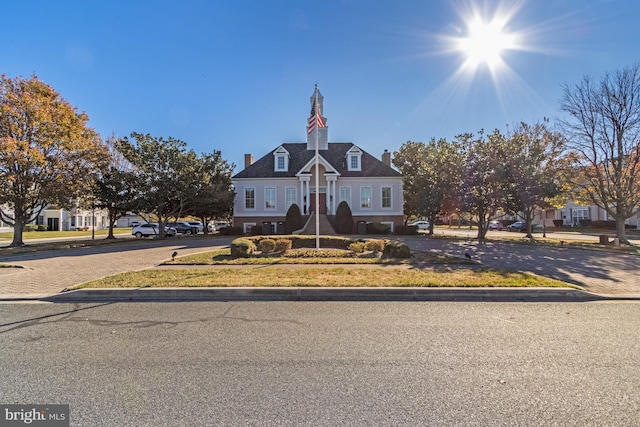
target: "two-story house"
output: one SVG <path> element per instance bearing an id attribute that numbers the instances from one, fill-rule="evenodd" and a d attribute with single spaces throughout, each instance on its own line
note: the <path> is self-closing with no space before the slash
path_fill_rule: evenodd
<path id="1" fill-rule="evenodd" d="M 308 126 L 307 142 L 283 143 L 255 162 L 252 154 L 245 154 L 245 168 L 232 178 L 236 192 L 234 207 L 234 226 L 243 227 L 246 233 L 255 225 L 272 224 L 272 232 L 276 231 L 275 224 L 284 222 L 287 211 L 292 204 L 297 204 L 303 215 L 315 214 L 315 196 L 318 191 L 319 206 L 317 210 L 320 215 L 334 215 L 340 201 L 346 201 L 352 212 L 355 226 L 359 221 L 384 223 L 390 225 L 392 232 L 395 226 L 403 224 L 403 195 L 401 174 L 391 167 L 391 155 L 386 149 L 379 160 L 352 142 L 329 142 L 327 120 L 323 114 L 324 99 L 316 87 L 311 99 L 311 115 L 318 113 L 320 126 Z M 316 140 L 318 145 L 318 157 L 316 162 Z M 319 183 L 316 189 L 316 173 Z"/>

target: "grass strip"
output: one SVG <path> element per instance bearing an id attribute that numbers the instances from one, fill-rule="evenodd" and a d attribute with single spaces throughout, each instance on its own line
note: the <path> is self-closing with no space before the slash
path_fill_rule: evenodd
<path id="1" fill-rule="evenodd" d="M 227 268 L 195 269 L 153 269 L 120 274 L 78 285 L 72 289 L 89 288 L 208 287 L 391 287 L 572 287 L 571 285 L 555 280 L 520 272 L 513 272 L 490 269 L 477 270 L 468 268 L 446 269 L 384 268 L 354 268 L 334 267 L 286 268 L 265 266 L 265 267 L 237 269 Z"/>
<path id="2" fill-rule="evenodd" d="M 291 257 L 274 254 L 259 255 L 246 258 L 235 258 L 230 255 L 230 249 L 223 249 L 178 257 L 174 260 L 162 263 L 166 265 L 270 265 L 293 264 L 385 264 L 393 265 L 444 264 L 474 264 L 466 259 L 439 253 L 412 250 L 413 257 L 405 259 L 395 258 L 381 258 L 367 253 L 360 256 L 311 258 L 307 257 Z"/>

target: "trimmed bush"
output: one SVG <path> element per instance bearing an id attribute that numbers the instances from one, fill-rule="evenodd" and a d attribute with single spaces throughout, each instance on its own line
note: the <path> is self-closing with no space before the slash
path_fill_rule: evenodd
<path id="1" fill-rule="evenodd" d="M 221 229 L 220 230 L 220 235 L 228 236 L 235 235 L 243 235 L 244 231 L 242 227 L 225 227 Z"/>
<path id="2" fill-rule="evenodd" d="M 365 241 L 365 250 L 370 251 L 377 252 L 381 252 L 383 251 L 385 246 L 385 242 L 384 240 L 376 239 L 370 239 Z"/>
<path id="3" fill-rule="evenodd" d="M 33 224 L 27 224 L 23 226 L 23 231 L 27 232 L 36 231 L 38 226 Z"/>
<path id="4" fill-rule="evenodd" d="M 591 227 L 592 225 L 592 220 L 588 219 L 581 219 L 580 221 L 580 225 L 584 227 Z"/>
<path id="5" fill-rule="evenodd" d="M 367 232 L 369 234 L 389 234 L 390 230 L 390 226 L 386 224 L 372 222 L 366 224 Z"/>
<path id="6" fill-rule="evenodd" d="M 249 257 L 253 254 L 256 249 L 256 245 L 250 240 L 245 238 L 239 238 L 232 241 L 231 246 L 231 257 Z"/>
<path id="7" fill-rule="evenodd" d="M 365 250 L 365 242 L 354 242 L 350 244 L 348 248 L 353 252 L 356 253 L 363 253 Z"/>
<path id="8" fill-rule="evenodd" d="M 285 221 L 285 234 L 291 234 L 295 231 L 300 230 L 304 226 L 300 209 L 297 204 L 293 203 L 289 208 L 286 214 Z"/>
<path id="9" fill-rule="evenodd" d="M 262 233 L 262 226 L 261 226 L 256 225 L 252 226 L 250 230 L 250 234 L 254 236 L 263 234 Z"/>
<path id="10" fill-rule="evenodd" d="M 351 209 L 346 201 L 341 201 L 338 205 L 336 211 L 335 219 L 336 223 L 335 231 L 339 234 L 348 234 L 352 233 L 353 229 L 353 217 Z"/>
<path id="11" fill-rule="evenodd" d="M 291 249 L 292 249 L 292 241 L 288 239 L 278 239 L 275 244 L 275 252 L 282 253 L 283 253 Z"/>
<path id="12" fill-rule="evenodd" d="M 46 225 L 42 225 L 42 224 L 37 226 L 37 231 L 46 231 L 48 230 L 48 226 Z"/>
<path id="13" fill-rule="evenodd" d="M 554 226 L 557 227 L 562 227 L 563 223 L 563 220 L 559 219 L 554 219 L 553 222 Z"/>
<path id="14" fill-rule="evenodd" d="M 265 253 L 273 253 L 275 250 L 276 245 L 276 241 L 272 239 L 262 239 L 264 240 L 260 240 L 257 247 L 260 252 Z"/>
<path id="15" fill-rule="evenodd" d="M 592 225 L 594 228 L 607 229 L 615 230 L 616 228 L 616 222 L 613 220 L 608 221 L 601 220 L 597 221 L 592 221 Z"/>
<path id="16" fill-rule="evenodd" d="M 385 245 L 383 253 L 383 257 L 398 258 L 407 258 L 411 257 L 411 252 L 409 247 L 405 243 L 397 241 L 387 241 Z"/>
<path id="17" fill-rule="evenodd" d="M 412 225 L 414 226 L 404 225 L 399 225 L 395 227 L 395 234 L 400 235 L 417 235 L 418 233 L 418 226 Z"/>

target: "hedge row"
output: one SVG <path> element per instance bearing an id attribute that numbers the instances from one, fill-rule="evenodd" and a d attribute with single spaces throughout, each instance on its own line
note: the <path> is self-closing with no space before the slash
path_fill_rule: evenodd
<path id="1" fill-rule="evenodd" d="M 231 255 L 234 257 L 250 257 L 257 249 L 264 253 L 280 253 L 290 249 L 300 249 L 304 248 L 311 249 L 315 248 L 316 244 L 316 239 L 312 236 L 253 236 L 249 237 L 243 237 L 233 240 L 231 244 Z M 407 258 L 411 256 L 411 252 L 409 247 L 405 243 L 397 241 L 388 241 L 376 239 L 355 239 L 340 237 L 323 236 L 320 240 L 320 247 L 324 249 L 330 248 L 334 249 L 351 250 L 355 252 L 360 252 L 367 250 L 378 252 L 382 252 L 383 256 L 395 258 Z"/>

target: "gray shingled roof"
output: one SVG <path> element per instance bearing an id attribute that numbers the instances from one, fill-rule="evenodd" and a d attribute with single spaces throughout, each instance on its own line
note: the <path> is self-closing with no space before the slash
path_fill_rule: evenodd
<path id="1" fill-rule="evenodd" d="M 273 154 L 276 148 L 237 174 L 232 178 L 264 178 L 293 177 L 315 156 L 315 150 L 307 150 L 307 143 L 285 143 L 280 145 L 290 153 L 289 170 L 285 172 L 275 172 L 274 164 L 275 158 Z M 361 149 L 363 153 L 361 160 L 361 171 L 347 171 L 346 154 L 354 145 L 353 143 L 328 143 L 329 150 L 319 150 L 319 154 L 326 160 L 339 172 L 342 177 L 401 177 L 400 173 L 388 166 L 378 159 Z"/>

